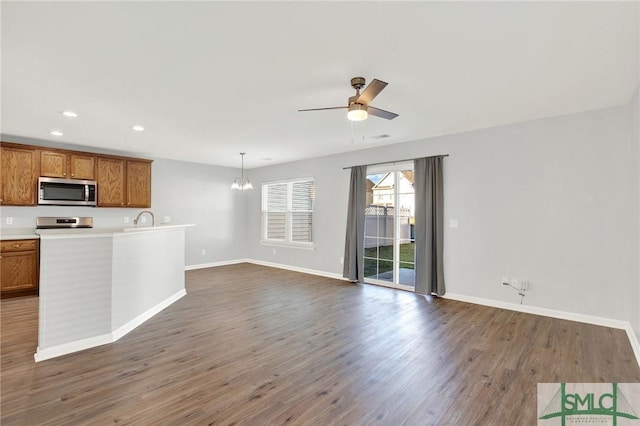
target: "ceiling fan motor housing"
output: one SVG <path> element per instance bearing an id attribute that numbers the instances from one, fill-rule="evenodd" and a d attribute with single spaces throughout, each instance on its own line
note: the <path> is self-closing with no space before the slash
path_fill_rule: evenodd
<path id="1" fill-rule="evenodd" d="M 361 77 L 355 77 L 351 79 L 351 85 L 354 89 L 358 90 L 362 89 L 365 85 L 366 81 L 365 78 Z"/>

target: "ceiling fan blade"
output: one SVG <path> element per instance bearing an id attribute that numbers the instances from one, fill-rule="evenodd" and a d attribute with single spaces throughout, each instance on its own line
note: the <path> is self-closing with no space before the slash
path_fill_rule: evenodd
<path id="1" fill-rule="evenodd" d="M 367 105 L 386 87 L 388 83 L 377 79 L 373 79 L 356 101 L 356 102 L 361 103 Z"/>
<path id="2" fill-rule="evenodd" d="M 368 114 L 381 118 L 391 120 L 399 116 L 398 115 L 398 114 L 380 109 L 374 107 L 368 106 L 367 109 Z"/>
<path id="3" fill-rule="evenodd" d="M 313 111 L 327 110 L 342 109 L 346 109 L 349 107 L 344 106 L 341 106 L 337 107 L 330 107 L 320 108 L 302 109 L 298 110 L 298 112 Z"/>

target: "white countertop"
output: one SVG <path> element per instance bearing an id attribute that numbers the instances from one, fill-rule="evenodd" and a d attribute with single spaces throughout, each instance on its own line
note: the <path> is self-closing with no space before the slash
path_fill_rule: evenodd
<path id="1" fill-rule="evenodd" d="M 40 237 L 35 232 L 35 228 L 4 228 L 0 230 L 0 240 L 9 240 L 32 239 L 37 239 Z"/>
<path id="2" fill-rule="evenodd" d="M 173 225 L 167 224 L 161 224 L 163 225 L 151 226 L 130 227 L 122 229 L 123 232 L 150 232 L 160 230 L 164 230 L 168 229 L 179 228 L 194 227 L 196 224 L 177 224 Z"/>
<path id="3" fill-rule="evenodd" d="M 118 228 L 74 228 L 52 229 L 36 229 L 35 232 L 42 238 L 88 238 L 107 237 L 131 235 L 134 233 L 166 231 L 165 230 L 193 227 L 195 224 L 173 224 L 171 225 L 145 226 L 138 227 Z"/>

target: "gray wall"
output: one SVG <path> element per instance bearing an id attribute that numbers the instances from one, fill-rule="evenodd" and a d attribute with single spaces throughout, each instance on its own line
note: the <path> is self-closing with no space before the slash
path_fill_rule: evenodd
<path id="1" fill-rule="evenodd" d="M 345 166 L 448 153 L 445 163 L 445 219 L 458 219 L 459 228 L 445 228 L 445 273 L 448 292 L 510 302 L 520 302 L 517 293 L 499 284 L 503 276 L 531 280 L 524 304 L 608 318 L 637 322 L 639 273 L 638 268 L 638 145 L 630 136 L 629 106 L 614 108 L 545 119 L 280 165 L 251 170 L 253 184 L 288 178 L 314 176 L 316 184 L 316 209 L 314 217 L 316 251 L 278 248 L 260 245 L 260 191 L 251 192 L 248 207 L 248 258 L 341 274 L 340 258 L 343 254 L 349 172 Z"/>
<path id="2" fill-rule="evenodd" d="M 449 153 L 445 163 L 445 218 L 459 220 L 459 228 L 445 228 L 445 270 L 448 292 L 516 303 L 520 300 L 514 291 L 499 284 L 503 276 L 530 280 L 531 286 L 524 303 L 528 305 L 628 321 L 640 332 L 640 273 L 638 265 L 640 258 L 640 143 L 638 135 L 638 90 L 629 105 L 381 147 L 250 170 L 248 174 L 257 189 L 250 191 L 229 191 L 229 184 L 240 170 L 160 159 L 154 160 L 152 207 L 159 221 L 170 215 L 173 223 L 196 223 L 196 227 L 187 231 L 186 265 L 196 265 L 248 258 L 339 274 L 343 271 L 339 260 L 343 255 L 349 171 L 341 169 L 345 166 Z M 313 176 L 316 183 L 316 207 L 314 225 L 315 251 L 260 245 L 261 207 L 260 182 Z M 61 215 L 93 215 L 97 226 L 123 226 L 122 217 L 134 217 L 140 210 L 51 207 L 3 207 L 1 217 L 14 216 L 14 227 L 33 227 L 36 216 Z M 2 140 L 39 144 L 39 142 L 4 138 Z"/>
<path id="3" fill-rule="evenodd" d="M 246 257 L 246 191 L 232 191 L 230 187 L 232 180 L 240 174 L 240 169 L 219 167 L 193 163 L 158 159 L 153 162 L 153 174 L 152 207 L 160 216 L 169 215 L 173 223 L 192 223 L 197 226 L 186 229 L 186 265 L 198 265 L 242 258 Z M 201 254 L 204 248 L 205 255 Z"/>
<path id="4" fill-rule="evenodd" d="M 630 104 L 630 123 L 631 129 L 630 131 L 632 143 L 635 143 L 637 163 L 636 170 L 636 179 L 638 188 L 636 218 L 636 224 L 638 231 L 638 237 L 636 242 L 636 246 L 639 256 L 636 263 L 636 267 L 640 270 L 640 86 L 638 86 L 635 91 Z M 636 335 L 640 340 L 640 271 L 638 271 L 638 283 L 635 289 L 635 298 L 632 293 L 631 299 L 636 300 L 638 304 L 635 310 L 635 321 L 632 321 Z"/>
<path id="5" fill-rule="evenodd" d="M 152 207 L 157 223 L 163 222 L 165 216 L 169 216 L 174 224 L 192 223 L 197 226 L 186 230 L 186 265 L 205 264 L 246 257 L 245 193 L 229 190 L 230 184 L 239 173 L 238 169 L 160 159 L 154 159 L 152 167 Z M 61 206 L 14 207 L 6 206 L 1 209 L 2 228 L 35 228 L 35 218 L 39 216 L 93 216 L 95 227 L 121 227 L 132 226 L 133 220 L 142 209 L 69 207 Z M 44 146 L 54 146 L 77 150 L 94 151 L 87 147 L 53 144 L 48 142 L 3 135 L 2 140 L 6 142 L 26 143 Z M 5 217 L 12 217 L 15 223 L 10 227 L 6 225 Z M 110 154 L 135 155 L 115 151 L 103 152 Z M 128 217 L 130 221 L 128 225 L 124 223 L 124 217 Z"/>

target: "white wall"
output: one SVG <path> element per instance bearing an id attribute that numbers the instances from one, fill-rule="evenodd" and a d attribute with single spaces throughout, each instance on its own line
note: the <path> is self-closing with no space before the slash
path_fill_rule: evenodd
<path id="1" fill-rule="evenodd" d="M 186 265 L 206 264 L 245 257 L 246 243 L 244 193 L 229 190 L 230 184 L 239 173 L 238 169 L 160 159 L 154 159 L 152 166 L 152 207 L 157 223 L 163 222 L 165 216 L 169 216 L 174 224 L 194 223 L 195 227 L 186 229 Z M 142 209 L 73 207 L 58 206 L 18 207 L 4 206 L 1 210 L 1 229 L 14 228 L 34 228 L 36 216 L 93 216 L 95 227 L 119 227 L 132 226 L 133 220 Z M 90 147 L 53 144 L 49 142 L 3 135 L 2 141 L 56 147 L 94 152 Z M 13 217 L 13 226 L 6 225 L 5 217 Z M 109 152 L 101 151 L 109 154 L 134 155 L 115 151 Z M 131 220 L 128 225 L 124 225 L 124 216 Z M 202 256 L 202 248 L 206 254 Z"/>
<path id="2" fill-rule="evenodd" d="M 519 303 L 519 296 L 512 290 L 499 284 L 503 276 L 530 280 L 531 286 L 524 303 L 529 305 L 632 322 L 638 311 L 638 297 L 632 297 L 640 279 L 638 271 L 638 165 L 637 144 L 629 135 L 629 107 L 622 107 L 551 118 L 285 164 L 251 170 L 253 184 L 294 177 L 313 176 L 316 183 L 316 211 L 314 217 L 316 251 L 279 248 L 274 256 L 271 247 L 260 245 L 260 190 L 252 192 L 248 207 L 248 258 L 341 274 L 340 258 L 343 254 L 349 174 L 345 166 L 449 153 L 445 163 L 445 218 L 459 220 L 459 229 L 445 229 L 445 274 L 448 292 L 503 301 Z"/>

